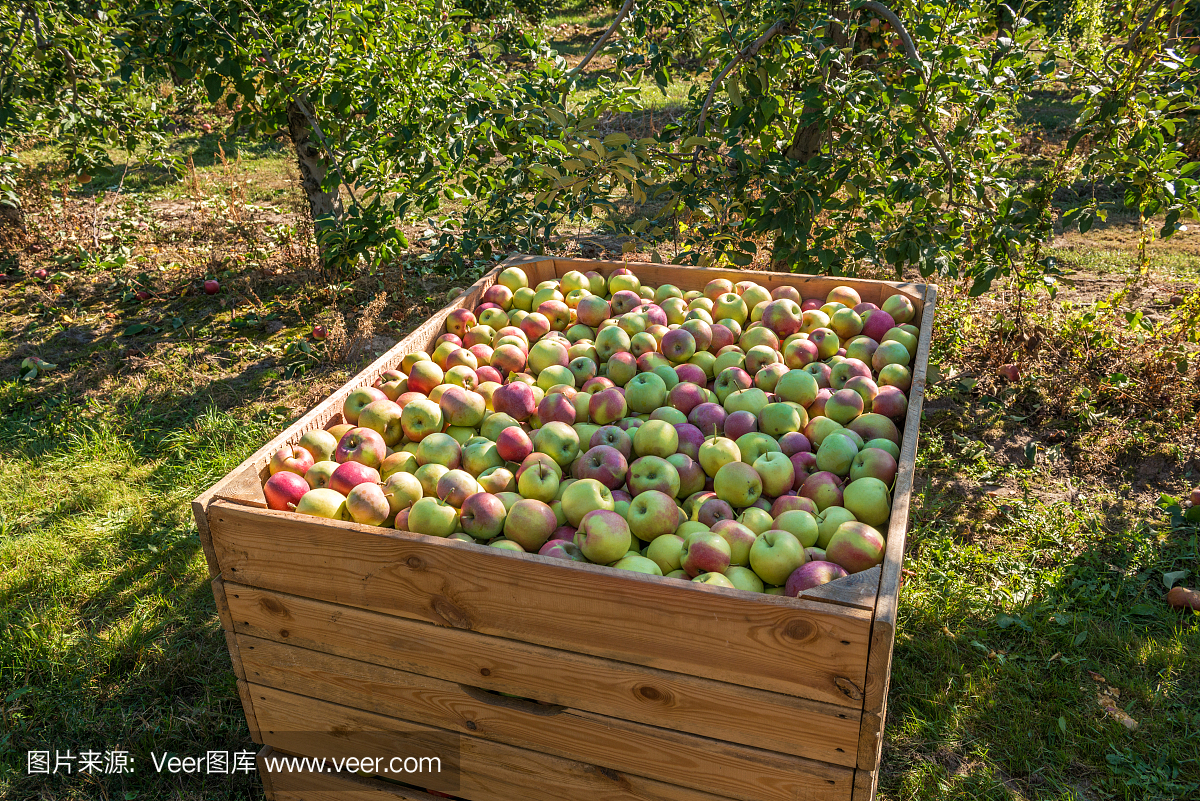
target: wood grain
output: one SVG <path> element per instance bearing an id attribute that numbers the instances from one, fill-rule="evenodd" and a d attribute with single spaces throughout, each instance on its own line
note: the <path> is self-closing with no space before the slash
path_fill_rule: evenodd
<path id="1" fill-rule="evenodd" d="M 853 767 L 836 766 L 554 705 L 548 706 L 483 692 L 451 682 L 291 646 L 238 635 L 246 668 L 254 683 L 392 717 L 622 771 L 673 784 L 716 793 L 744 801 L 789 801 L 808 787 L 823 785 L 850 788 Z M 714 717 L 712 733 L 719 733 L 722 722 Z"/>
<path id="2" fill-rule="evenodd" d="M 246 681 L 238 680 L 237 685 L 238 692 L 245 713 L 250 734 L 253 741 L 258 744 L 263 744 L 256 713 L 250 691 L 249 685 Z"/>
<path id="3" fill-rule="evenodd" d="M 722 740 L 838 764 L 854 765 L 860 733 L 859 711 L 679 673 L 675 673 L 357 609 L 231 583 L 226 587 L 237 632 L 464 684 L 629 720 L 711 737 L 714 719 L 720 722 Z"/>
<path id="4" fill-rule="evenodd" d="M 863 688 L 870 613 L 847 607 L 687 583 L 672 582 L 629 571 L 492 549 L 482 546 L 351 524 L 336 526 L 310 516 L 241 507 L 214 502 L 209 525 L 226 580 L 548 646 L 700 676 L 846 706 L 861 704 L 845 687 Z"/>
<path id="5" fill-rule="evenodd" d="M 802 592 L 800 596 L 807 600 L 827 601 L 832 604 L 854 607 L 870 611 L 874 609 L 878 592 L 881 571 L 879 565 L 872 568 Z"/>
<path id="6" fill-rule="evenodd" d="M 875 801 L 879 774 L 878 770 L 861 770 L 856 770 L 855 775 L 852 794 L 853 801 Z"/>
<path id="7" fill-rule="evenodd" d="M 461 742 L 461 770 L 458 790 L 448 792 L 478 801 L 559 801 L 581 799 L 595 801 L 720 801 L 718 795 L 665 784 L 626 772 L 616 771 L 465 735 Z M 390 758 L 418 746 L 444 747 L 446 731 L 265 687 L 253 686 L 254 699 L 267 743 L 291 754 L 331 757 L 362 756 Z M 813 787 L 796 796 L 797 801 L 847 801 L 850 796 L 850 784 L 833 788 Z"/>

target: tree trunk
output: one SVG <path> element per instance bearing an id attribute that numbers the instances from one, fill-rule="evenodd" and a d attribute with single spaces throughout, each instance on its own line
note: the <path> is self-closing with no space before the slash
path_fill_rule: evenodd
<path id="1" fill-rule="evenodd" d="M 798 129 L 786 151 L 786 156 L 790 159 L 806 162 L 819 153 L 824 133 L 822 123 L 813 123 Z M 829 34 L 832 46 L 843 49 L 848 43 L 844 25 L 848 20 L 848 13 L 845 3 L 840 0 L 830 0 Z M 803 111 L 805 115 L 818 113 L 822 110 L 817 107 L 806 106 Z M 837 66 L 832 64 L 830 77 L 836 77 Z"/>
<path id="2" fill-rule="evenodd" d="M 303 111 L 294 100 L 288 104 L 287 113 L 289 131 L 295 150 L 301 175 L 301 185 L 306 194 L 315 226 L 319 229 L 324 225 L 318 220 L 324 216 L 332 216 L 334 220 L 340 220 L 344 214 L 339 192 L 336 186 L 329 192 L 323 191 L 322 186 L 329 167 L 326 157 Z"/>

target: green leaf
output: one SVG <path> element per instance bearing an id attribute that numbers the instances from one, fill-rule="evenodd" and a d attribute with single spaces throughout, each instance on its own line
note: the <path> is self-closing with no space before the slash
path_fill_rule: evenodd
<path id="1" fill-rule="evenodd" d="M 203 82 L 210 103 L 215 104 L 220 98 L 222 90 L 222 77 L 215 73 L 210 73 L 204 77 Z"/>
<path id="2" fill-rule="evenodd" d="M 122 336 L 132 336 L 143 332 L 149 329 L 151 327 L 144 323 L 134 323 L 129 326 L 123 331 Z"/>
<path id="3" fill-rule="evenodd" d="M 1168 572 L 1163 574 L 1163 582 L 1166 589 L 1171 589 L 1177 581 L 1181 580 L 1187 576 L 1189 571 L 1185 570 L 1181 570 L 1179 571 Z"/>
<path id="4" fill-rule="evenodd" d="M 1145 603 L 1131 605 L 1130 610 L 1132 614 L 1142 616 L 1149 616 L 1156 615 L 1159 611 L 1156 605 Z"/>

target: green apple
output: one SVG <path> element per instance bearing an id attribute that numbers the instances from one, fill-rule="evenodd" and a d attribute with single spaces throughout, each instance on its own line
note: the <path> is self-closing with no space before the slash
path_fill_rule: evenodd
<path id="1" fill-rule="evenodd" d="M 634 451 L 637 456 L 657 456 L 664 459 L 677 452 L 679 443 L 678 432 L 674 426 L 664 421 L 652 419 L 636 429 L 633 439 Z"/>
<path id="2" fill-rule="evenodd" d="M 663 575 L 662 571 L 658 564 L 649 558 L 634 554 L 630 554 L 625 556 L 614 562 L 609 566 L 614 568 L 619 569 L 659 576 Z"/>
<path id="3" fill-rule="evenodd" d="M 321 429 L 315 429 L 305 433 L 298 442 L 298 446 L 308 451 L 313 457 L 313 462 L 331 461 L 339 441 L 328 431 Z"/>
<path id="4" fill-rule="evenodd" d="M 614 502 L 611 492 L 605 485 L 594 479 L 580 479 L 572 482 L 561 494 L 562 507 L 568 522 L 572 527 L 578 527 L 584 515 L 596 509 L 613 510 Z"/>
<path id="5" fill-rule="evenodd" d="M 855 515 L 843 507 L 839 506 L 830 506 L 817 515 L 818 535 L 816 546 L 822 549 L 826 548 L 832 536 L 843 523 L 856 521 Z"/>
<path id="6" fill-rule="evenodd" d="M 594 510 L 585 515 L 582 519 L 575 535 L 575 543 L 592 563 L 609 564 L 623 557 L 629 550 L 633 539 L 627 521 L 614 511 L 602 510 Z"/>
<path id="7" fill-rule="evenodd" d="M 764 494 L 771 497 L 777 497 L 791 490 L 795 481 L 795 468 L 789 457 L 785 455 L 780 451 L 771 451 L 762 454 L 756 458 L 752 466 L 760 477 Z"/>
<path id="8" fill-rule="evenodd" d="M 740 461 L 752 465 L 762 454 L 770 452 L 782 452 L 778 442 L 772 437 L 761 432 L 752 431 L 739 437 L 736 442 L 741 457 Z"/>
<path id="9" fill-rule="evenodd" d="M 580 444 L 578 435 L 574 429 L 565 423 L 555 421 L 546 424 L 536 431 L 533 438 L 533 443 L 536 451 L 550 455 L 562 468 L 568 466 L 578 457 Z"/>
<path id="10" fill-rule="evenodd" d="M 628 408 L 635 412 L 642 413 L 649 413 L 664 405 L 668 389 L 663 379 L 658 375 L 652 372 L 644 372 L 638 374 L 625 385 L 624 390 L 625 397 Z"/>
<path id="11" fill-rule="evenodd" d="M 326 488 L 311 489 L 302 495 L 295 509 L 296 513 L 309 515 L 334 520 L 350 521 L 351 517 L 346 505 L 346 497 L 332 489 Z"/>
<path id="12" fill-rule="evenodd" d="M 887 485 L 882 481 L 873 477 L 865 477 L 851 482 L 844 489 L 844 505 L 858 520 L 871 526 L 881 527 L 886 525 L 890 516 L 891 502 Z"/>
<path id="13" fill-rule="evenodd" d="M 835 433 L 824 438 L 816 453 L 816 464 L 819 470 L 827 471 L 844 478 L 849 474 L 852 465 L 859 452 L 857 445 L 850 438 L 839 433 Z"/>
<path id="14" fill-rule="evenodd" d="M 772 528 L 787 531 L 794 535 L 805 548 L 814 546 L 818 543 L 819 532 L 816 518 L 807 511 L 794 509 L 782 513 L 774 520 Z"/>
<path id="15" fill-rule="evenodd" d="M 728 463 L 720 468 L 714 477 L 714 490 L 718 498 L 737 508 L 743 508 L 752 505 L 761 495 L 763 487 L 761 479 L 752 466 L 742 461 Z"/>
<path id="16" fill-rule="evenodd" d="M 741 453 L 737 444 L 730 439 L 713 435 L 705 439 L 704 443 L 699 447 L 699 463 L 709 477 L 714 477 L 722 466 L 741 459 Z"/>
<path id="17" fill-rule="evenodd" d="M 763 582 L 750 568 L 739 565 L 733 565 L 725 571 L 724 576 L 736 589 L 752 592 L 763 592 L 765 588 Z"/>
<path id="18" fill-rule="evenodd" d="M 458 525 L 458 509 L 431 495 L 416 501 L 409 510 L 408 525 L 408 530 L 428 536 L 447 537 L 454 533 Z"/>
<path id="19" fill-rule="evenodd" d="M 759 536 L 750 552 L 750 565 L 753 570 L 766 584 L 783 585 L 794 570 L 806 562 L 804 547 L 798 538 L 790 532 L 778 529 L 771 529 Z"/>
<path id="20" fill-rule="evenodd" d="M 674 533 L 679 525 L 678 508 L 674 499 L 665 493 L 657 490 L 650 490 L 639 494 L 630 502 L 627 520 L 632 534 L 641 540 L 652 544 L 659 538 Z"/>
<path id="21" fill-rule="evenodd" d="M 672 571 L 681 569 L 681 562 L 685 549 L 685 543 L 682 537 L 673 534 L 655 537 L 646 548 L 645 556 L 656 563 L 664 575 Z"/>
<path id="22" fill-rule="evenodd" d="M 773 522 L 770 513 L 758 507 L 751 506 L 745 509 L 737 519 L 737 522 L 745 526 L 757 535 L 761 535 L 764 532 L 773 528 Z"/>

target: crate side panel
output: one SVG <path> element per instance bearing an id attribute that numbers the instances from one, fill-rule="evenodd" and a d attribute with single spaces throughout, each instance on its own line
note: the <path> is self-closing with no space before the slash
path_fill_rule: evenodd
<path id="1" fill-rule="evenodd" d="M 852 608 L 671 581 L 603 567 L 490 549 L 481 546 L 350 524 L 332 525 L 316 518 L 217 503 L 209 523 L 226 580 L 548 646 L 746 685 L 846 706 L 860 706 L 871 614 Z"/>
<path id="2" fill-rule="evenodd" d="M 710 791 L 745 801 L 787 801 L 814 784 L 850 787 L 853 766 L 837 766 L 661 728 L 648 726 L 575 709 L 488 693 L 481 689 L 269 641 L 240 637 L 239 643 L 246 648 L 246 666 L 255 683 L 359 709 L 618 770 L 624 770 L 659 781 Z M 711 734 L 721 732 L 722 722 L 714 716 Z"/>
<path id="3" fill-rule="evenodd" d="M 860 735 L 860 712 L 852 709 L 683 674 L 584 655 L 240 585 L 229 585 L 229 598 L 237 632 L 244 634 L 499 692 L 704 736 L 712 735 L 714 720 L 721 722 L 721 738 L 732 742 L 838 764 L 852 764 Z M 797 719 L 806 721 L 803 728 L 795 726 Z"/>
<path id="4" fill-rule="evenodd" d="M 587 799 L 591 801 L 719 801 L 719 795 L 666 784 L 623 772 L 619 772 L 465 735 L 461 741 L 461 766 L 459 789 L 452 793 L 477 801 L 562 801 L 566 799 Z M 439 729 L 256 685 L 252 689 L 264 726 L 267 743 L 285 752 L 310 756 L 343 757 L 381 757 L 388 759 L 421 743 L 436 748 L 444 746 L 446 732 Z M 814 792 L 800 797 L 818 801 L 849 800 L 849 792 L 838 795 L 813 788 Z M 346 732 L 355 732 L 354 738 L 347 738 Z"/>

